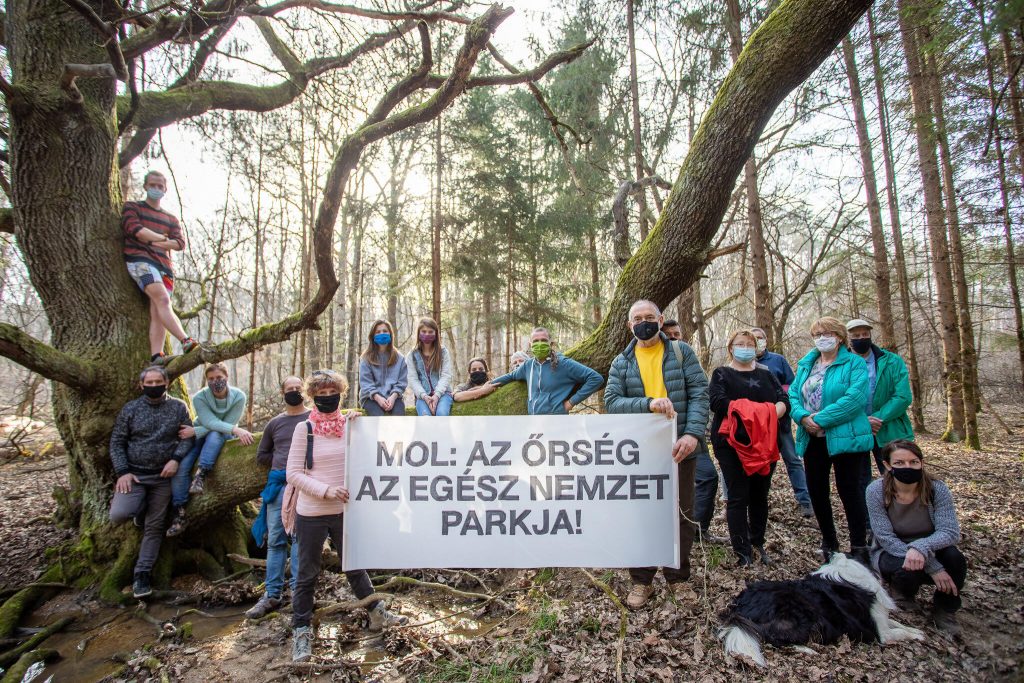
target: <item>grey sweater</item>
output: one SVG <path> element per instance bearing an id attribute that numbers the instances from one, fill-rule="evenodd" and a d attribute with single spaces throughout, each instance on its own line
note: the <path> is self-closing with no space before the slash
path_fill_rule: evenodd
<path id="1" fill-rule="evenodd" d="M 876 479 L 866 489 L 866 499 L 873 539 L 871 550 L 871 559 L 874 569 L 878 572 L 878 562 L 882 552 L 898 557 L 905 557 L 910 548 L 914 548 L 925 556 L 925 571 L 929 574 L 934 574 L 943 570 L 943 565 L 935 558 L 935 551 L 955 545 L 960 541 L 960 529 L 952 496 L 947 486 L 942 481 L 933 481 L 932 502 L 927 508 L 935 530 L 930 536 L 906 542 L 899 538 L 895 533 L 887 510 L 884 504 L 883 479 Z"/>
<path id="2" fill-rule="evenodd" d="M 384 364 L 387 360 L 387 356 L 379 356 L 379 365 L 373 365 L 364 359 L 360 359 L 359 372 L 359 399 L 361 403 L 371 399 L 374 394 L 379 394 L 385 398 L 389 397 L 392 392 L 402 397 L 408 385 L 408 369 L 405 358 L 398 352 L 396 362 L 389 366 Z"/>
<path id="3" fill-rule="evenodd" d="M 115 422 L 110 441 L 110 454 L 114 469 L 118 477 L 127 473 L 140 474 L 157 474 L 172 459 L 180 462 L 188 453 L 193 443 L 193 438 L 181 439 L 177 435 L 181 425 L 193 425 L 184 401 L 165 396 L 161 401 L 153 403 L 143 396 L 128 402 L 121 410 Z"/>

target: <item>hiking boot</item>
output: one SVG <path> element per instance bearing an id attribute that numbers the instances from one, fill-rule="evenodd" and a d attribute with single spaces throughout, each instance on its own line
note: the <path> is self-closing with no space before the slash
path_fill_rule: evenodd
<path id="1" fill-rule="evenodd" d="M 758 556 L 760 563 L 766 566 L 771 566 L 772 562 L 769 555 L 766 551 L 763 545 L 756 545 L 752 547 L 756 552 Z"/>
<path id="2" fill-rule="evenodd" d="M 281 606 L 283 600 L 279 597 L 271 597 L 265 592 L 256 604 L 244 613 L 247 619 L 259 619 L 276 610 Z"/>
<path id="3" fill-rule="evenodd" d="M 183 506 L 176 509 L 176 510 L 171 523 L 165 534 L 168 538 L 177 536 L 181 534 L 187 524 L 187 517 Z"/>
<path id="4" fill-rule="evenodd" d="M 849 557 L 859 562 L 870 570 L 871 564 L 868 546 L 853 546 L 848 556 Z"/>
<path id="5" fill-rule="evenodd" d="M 313 634 L 309 626 L 295 628 L 293 633 L 292 654 L 292 662 L 305 662 L 312 658 L 312 646 Z"/>
<path id="6" fill-rule="evenodd" d="M 654 589 L 653 585 L 646 585 L 638 583 L 634 583 L 631 590 L 626 599 L 626 605 L 632 609 L 639 609 L 647 602 L 654 593 Z"/>
<path id="7" fill-rule="evenodd" d="M 183 354 L 187 354 L 191 351 L 199 347 L 200 345 L 198 341 L 191 337 L 187 337 L 182 340 L 181 339 L 182 351 Z"/>
<path id="8" fill-rule="evenodd" d="M 165 353 L 161 352 L 152 355 L 150 360 L 150 364 L 153 365 L 161 366 L 165 364 L 169 358 Z"/>
<path id="9" fill-rule="evenodd" d="M 753 565 L 753 561 L 749 556 L 741 554 L 737 554 L 737 559 L 735 565 L 738 568 L 749 567 Z"/>
<path id="10" fill-rule="evenodd" d="M 800 505 L 801 511 L 801 516 L 804 518 L 814 518 L 814 512 L 812 506 L 808 504 L 808 505 Z"/>
<path id="11" fill-rule="evenodd" d="M 697 538 L 700 542 L 715 545 L 726 545 L 729 543 L 729 539 L 725 537 L 712 534 L 709 529 L 697 528 Z"/>
<path id="12" fill-rule="evenodd" d="M 400 626 L 408 623 L 408 618 L 390 611 L 385 608 L 383 601 L 379 601 L 376 606 L 369 610 L 369 630 L 373 632 L 379 632 L 386 626 Z"/>
<path id="13" fill-rule="evenodd" d="M 956 613 L 940 609 L 934 609 L 932 615 L 932 619 L 935 626 L 939 631 L 951 638 L 957 638 L 961 633 L 961 628 Z"/>
<path id="14" fill-rule="evenodd" d="M 134 574 L 133 586 L 132 586 L 134 598 L 141 598 L 150 595 L 152 592 L 150 574 L 148 571 L 142 571 Z"/>
<path id="15" fill-rule="evenodd" d="M 196 471 L 189 488 L 189 495 L 199 495 L 204 492 L 205 478 L 207 474 L 206 470 L 201 468 Z"/>

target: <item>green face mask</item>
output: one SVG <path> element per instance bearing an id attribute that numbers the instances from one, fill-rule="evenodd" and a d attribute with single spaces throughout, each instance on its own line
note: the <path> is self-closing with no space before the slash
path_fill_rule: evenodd
<path id="1" fill-rule="evenodd" d="M 542 361 L 549 356 L 551 350 L 551 346 L 549 342 L 541 341 L 531 343 L 531 350 L 533 354 L 538 360 Z"/>

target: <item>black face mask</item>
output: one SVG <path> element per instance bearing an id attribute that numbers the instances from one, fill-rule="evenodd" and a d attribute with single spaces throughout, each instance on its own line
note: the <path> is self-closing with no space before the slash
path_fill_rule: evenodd
<path id="1" fill-rule="evenodd" d="M 872 338 L 868 338 L 852 339 L 850 343 L 853 351 L 862 355 L 867 353 L 872 348 Z"/>
<path id="2" fill-rule="evenodd" d="M 329 414 L 335 412 L 339 407 L 341 398 L 340 394 L 331 394 L 333 395 L 321 396 L 315 396 L 313 399 L 315 406 L 320 413 Z"/>
<path id="3" fill-rule="evenodd" d="M 148 399 L 155 400 L 160 398 L 165 394 L 167 387 L 164 383 L 159 385 L 152 385 L 142 386 L 143 393 Z"/>
<path id="4" fill-rule="evenodd" d="M 634 336 L 641 341 L 646 341 L 651 339 L 657 335 L 660 330 L 660 326 L 658 322 L 654 321 L 644 321 L 633 326 L 632 329 Z"/>
<path id="5" fill-rule="evenodd" d="M 891 472 L 895 479 L 900 482 L 906 484 L 915 484 L 921 481 L 923 476 L 923 469 L 907 467 L 892 467 Z"/>
<path id="6" fill-rule="evenodd" d="M 301 405 L 303 402 L 303 398 L 301 392 L 297 390 L 284 392 L 284 399 L 287 405 L 295 407 Z"/>
<path id="7" fill-rule="evenodd" d="M 470 381 L 474 386 L 478 386 L 483 384 L 487 379 L 487 373 L 483 371 L 470 372 Z"/>

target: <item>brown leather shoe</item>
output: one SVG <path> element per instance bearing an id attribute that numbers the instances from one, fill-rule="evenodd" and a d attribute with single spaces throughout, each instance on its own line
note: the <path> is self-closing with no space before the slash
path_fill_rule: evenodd
<path id="1" fill-rule="evenodd" d="M 626 599 L 626 605 L 632 609 L 638 609 L 646 603 L 654 593 L 654 589 L 653 585 L 646 585 L 638 583 L 634 583 L 631 590 Z"/>

